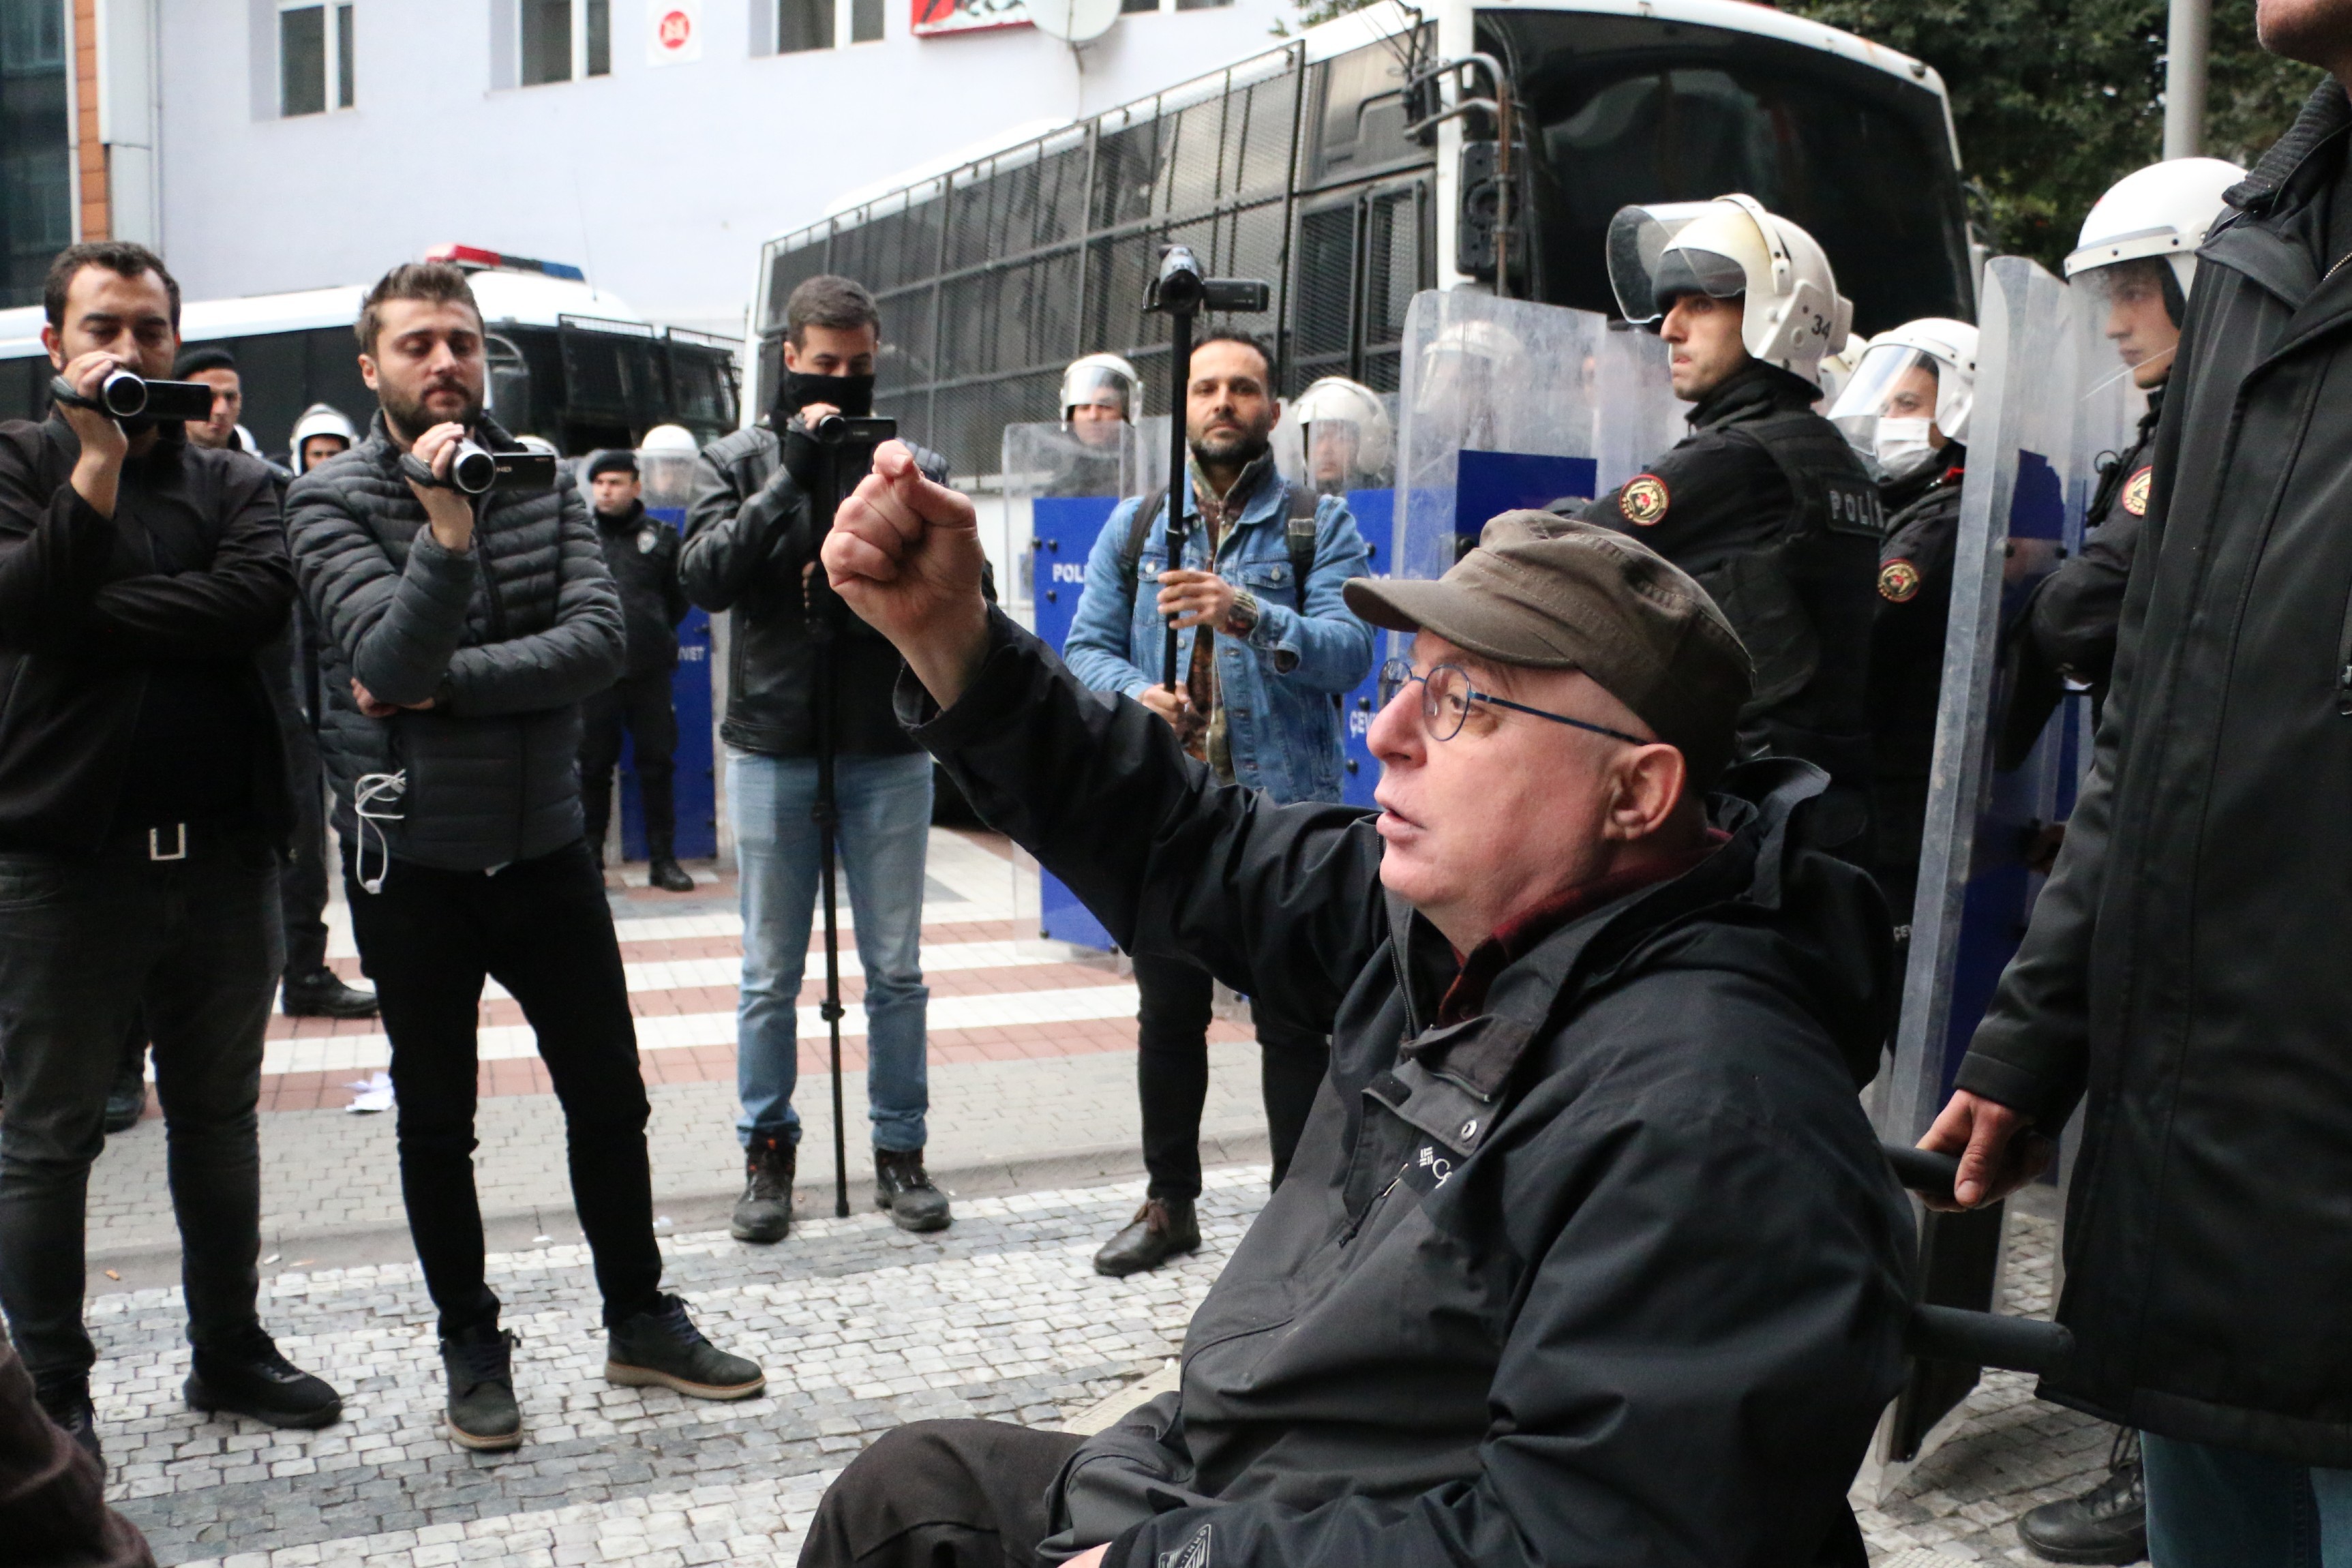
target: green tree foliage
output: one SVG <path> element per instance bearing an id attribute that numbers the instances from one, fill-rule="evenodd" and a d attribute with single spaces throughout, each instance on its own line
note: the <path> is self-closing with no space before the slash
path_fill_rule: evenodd
<path id="1" fill-rule="evenodd" d="M 1890 46 L 1933 65 L 1947 84 L 1967 176 L 1979 198 L 1979 221 L 1996 251 L 2029 255 L 2055 269 L 2073 244 L 2087 209 L 2115 179 L 2157 159 L 2162 151 L 2166 0 L 1784 0 L 1783 8 Z M 2254 40 L 2253 0 L 2214 0 L 2205 150 L 2213 155 L 2248 164 L 2285 130 L 2321 75 L 2315 69 L 2264 54 Z"/>

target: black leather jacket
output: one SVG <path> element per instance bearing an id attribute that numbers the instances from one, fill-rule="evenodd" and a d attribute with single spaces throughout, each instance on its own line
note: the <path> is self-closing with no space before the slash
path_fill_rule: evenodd
<path id="1" fill-rule="evenodd" d="M 754 426 L 722 437 L 699 453 L 679 560 L 679 576 L 690 599 L 709 612 L 732 611 L 729 642 L 729 699 L 720 733 L 727 744 L 778 757 L 814 754 L 812 696 L 815 658 L 802 575 L 820 547 L 809 497 L 781 463 L 779 437 L 771 429 Z M 877 633 L 844 607 L 835 652 L 835 745 L 840 753 L 905 754 L 918 750 L 892 714 L 891 691 L 900 663 L 898 653 Z M 915 456 L 925 471 L 944 483 L 945 460 L 919 447 Z"/>

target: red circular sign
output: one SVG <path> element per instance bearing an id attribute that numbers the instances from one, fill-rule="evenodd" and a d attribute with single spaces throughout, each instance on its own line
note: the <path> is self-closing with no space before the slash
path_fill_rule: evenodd
<path id="1" fill-rule="evenodd" d="M 690 40 L 692 23 L 688 16 L 682 10 L 671 10 L 661 17 L 657 29 L 658 41 L 663 49 L 677 50 L 685 47 Z"/>

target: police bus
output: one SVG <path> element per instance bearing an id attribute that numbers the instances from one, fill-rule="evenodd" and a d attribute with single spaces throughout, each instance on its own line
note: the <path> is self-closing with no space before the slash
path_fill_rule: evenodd
<path id="1" fill-rule="evenodd" d="M 1801 224 L 1824 245 L 1864 335 L 1925 315 L 1972 319 L 1975 263 L 1944 84 L 1927 65 L 1833 28 L 1735 0 L 1573 0 L 1411 8 L 1385 0 L 1231 67 L 853 205 L 765 245 L 756 282 L 746 416 L 762 414 L 779 373 L 785 300 L 798 281 L 824 270 L 856 278 L 877 294 L 885 329 L 876 404 L 971 479 L 993 474 L 1005 426 L 1055 417 L 1055 381 L 1066 362 L 1088 352 L 1124 353 L 1164 399 L 1167 326 L 1139 308 L 1163 244 L 1185 243 L 1212 272 L 1272 280 L 1275 310 L 1235 323 L 1277 340 L 1286 395 L 1335 374 L 1393 393 L 1406 309 L 1415 291 L 1475 284 L 1518 298 L 1615 314 L 1602 258 L 1608 221 L 1621 206 L 1745 192 Z"/>
<path id="2" fill-rule="evenodd" d="M 490 412 L 510 432 L 541 436 L 571 457 L 605 447 L 634 447 L 655 425 L 680 424 L 704 442 L 738 426 L 736 342 L 682 329 L 656 327 L 615 297 L 591 285 L 577 267 L 451 244 L 426 255 L 465 268 L 486 322 Z M 296 418 L 312 403 L 330 403 L 364 428 L 376 402 L 359 376 L 352 331 L 366 289 L 352 286 L 184 304 L 183 342 L 225 346 L 239 360 L 246 426 L 266 455 L 283 457 Z M 51 368 L 38 339 L 44 312 L 37 306 L 0 311 L 0 418 L 44 418 Z"/>

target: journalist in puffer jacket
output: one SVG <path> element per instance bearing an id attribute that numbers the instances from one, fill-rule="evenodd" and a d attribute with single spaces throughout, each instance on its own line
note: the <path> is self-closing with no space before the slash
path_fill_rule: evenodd
<path id="1" fill-rule="evenodd" d="M 406 774 L 396 819 L 370 821 L 391 858 L 449 870 L 479 870 L 541 857 L 583 836 L 576 765 L 580 734 L 578 700 L 617 679 L 626 653 L 621 607 L 584 503 L 568 472 L 548 492 L 494 492 L 481 499 L 472 550 L 454 554 L 436 542 L 379 412 L 361 445 L 299 477 L 288 492 L 289 531 L 305 597 L 323 637 L 321 745 L 335 795 L 334 826 L 348 843 L 361 838 L 352 802 L 361 779 Z M 351 688 L 353 679 L 387 703 L 433 705 L 383 720 L 362 715 Z M 486 445 L 514 445 L 487 416 L 479 426 Z"/>

